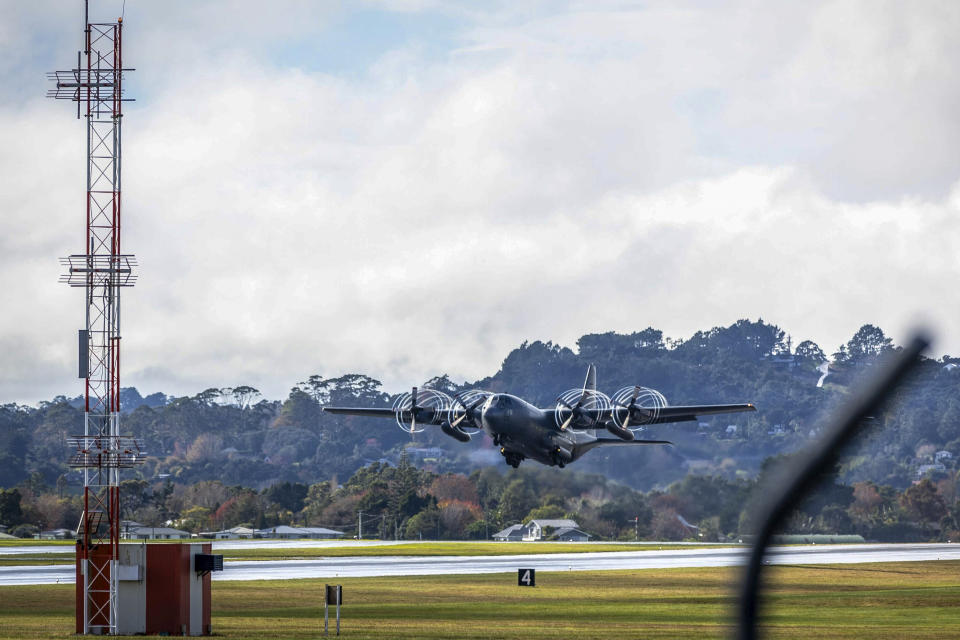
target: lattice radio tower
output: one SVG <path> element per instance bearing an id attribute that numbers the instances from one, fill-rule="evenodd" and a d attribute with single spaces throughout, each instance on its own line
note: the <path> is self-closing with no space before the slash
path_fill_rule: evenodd
<path id="1" fill-rule="evenodd" d="M 85 409 L 83 435 L 69 438 L 76 451 L 69 460 L 70 466 L 83 470 L 83 514 L 78 527 L 77 607 L 83 606 L 81 634 L 116 634 L 118 616 L 118 565 L 120 530 L 119 470 L 142 462 L 144 454 L 135 438 L 120 435 L 120 289 L 135 284 L 134 257 L 121 250 L 121 129 L 123 96 L 122 81 L 125 70 L 122 65 L 122 17 L 115 23 L 90 23 L 88 1 L 84 3 L 84 50 L 78 53 L 76 69 L 48 73 L 55 86 L 47 96 L 77 102 L 77 116 L 86 118 L 87 144 L 86 183 L 86 230 L 84 252 L 60 259 L 66 270 L 60 281 L 85 290 L 85 328 L 80 331 L 80 377 L 85 379 Z"/>

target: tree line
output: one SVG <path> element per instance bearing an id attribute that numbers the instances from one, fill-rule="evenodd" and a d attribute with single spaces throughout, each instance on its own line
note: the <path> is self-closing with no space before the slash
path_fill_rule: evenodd
<path id="1" fill-rule="evenodd" d="M 540 518 L 570 518 L 596 540 L 661 540 L 734 541 L 752 533 L 755 503 L 763 496 L 787 457 L 768 458 L 756 479 L 738 479 L 690 474 L 662 490 L 640 492 L 601 475 L 539 467 L 504 470 L 498 467 L 487 467 L 465 474 L 433 472 L 414 466 L 404 454 L 397 465 L 376 462 L 357 470 L 346 482 L 278 483 L 259 491 L 210 479 L 187 485 L 166 481 L 154 484 L 132 478 L 121 483 L 123 517 L 150 526 L 171 526 L 198 534 L 242 525 L 259 529 L 281 525 L 320 526 L 341 531 L 348 537 L 362 534 L 366 538 L 395 539 L 489 539 L 492 534 L 510 525 Z M 845 486 L 833 476 L 795 511 L 784 531 L 795 534 L 859 534 L 868 540 L 893 541 L 957 540 L 960 535 L 960 504 L 957 500 L 958 473 L 934 481 L 924 479 L 901 490 L 867 481 Z M 42 528 L 75 527 L 81 508 L 79 495 L 60 495 L 35 476 L 17 488 L 0 490 L 0 520 L 11 526 L 15 535 L 27 536 Z"/>
<path id="2" fill-rule="evenodd" d="M 562 390 L 580 385 L 588 362 L 597 364 L 601 389 L 608 391 L 638 383 L 661 390 L 672 404 L 754 402 L 758 413 L 715 417 L 699 422 L 650 427 L 642 437 L 674 440 L 676 447 L 598 449 L 578 461 L 576 469 L 653 498 L 691 477 L 708 477 L 736 488 L 755 482 L 766 460 L 795 452 L 816 436 L 821 421 L 880 356 L 898 348 L 877 326 L 864 325 L 845 343 L 827 351 L 810 340 L 796 341 L 775 325 L 742 319 L 730 325 L 697 332 L 686 340 L 672 339 L 652 328 L 629 334 L 590 334 L 579 338 L 575 350 L 547 342 L 526 342 L 508 354 L 497 373 L 473 382 L 457 382 L 442 374 L 423 384 L 450 393 L 473 388 L 518 394 L 541 406 L 550 406 Z M 123 389 L 123 431 L 139 437 L 148 455 L 146 464 L 123 475 L 142 489 L 124 494 L 157 510 L 163 521 L 184 518 L 175 497 L 195 486 L 215 495 L 192 504 L 197 520 L 212 528 L 233 508 L 243 510 L 245 522 L 270 522 L 279 513 L 301 514 L 305 507 L 279 509 L 265 493 L 275 486 L 305 487 L 316 494 L 325 481 L 338 505 L 344 486 L 373 465 L 397 469 L 404 451 L 418 472 L 473 478 L 503 464 L 496 448 L 483 436 L 464 446 L 433 429 L 415 436 L 415 441 L 387 421 L 322 413 L 322 405 L 390 406 L 393 398 L 376 379 L 356 373 L 335 377 L 312 375 L 295 384 L 284 401 L 264 399 L 254 387 L 209 388 L 193 396 L 173 398 L 157 392 L 144 398 L 134 389 Z M 908 513 L 898 497 L 926 478 L 949 511 L 957 501 L 947 485 L 955 481 L 960 450 L 960 359 L 927 359 L 886 410 L 877 416 L 869 435 L 845 456 L 836 476 L 841 487 L 873 486 L 882 498 L 884 514 Z M 83 423 L 80 399 L 60 396 L 35 407 L 12 404 L 0 406 L 0 487 L 18 491 L 27 514 L 43 499 L 47 513 L 76 498 L 80 475 L 66 466 L 68 437 Z M 717 529 L 726 533 L 739 532 L 740 508 Z M 489 505 L 477 496 L 485 529 L 504 521 L 491 518 Z M 398 531 L 403 521 L 397 510 L 393 517 L 382 516 Z M 819 511 L 808 515 L 808 526 L 818 526 Z M 827 522 L 844 524 L 835 508 Z M 456 509 L 477 516 L 474 508 L 458 504 Z M 217 520 L 216 513 L 230 500 L 232 505 Z M 417 499 L 433 494 L 418 486 Z M 523 467 L 520 472 L 537 475 L 541 470 Z M 308 521 L 320 502 L 313 497 Z M 822 364 L 829 360 L 829 373 L 824 380 Z M 686 521 L 701 521 L 695 509 Z M 433 515 L 445 509 L 437 499 Z M 852 504 L 836 503 L 846 513 Z"/>

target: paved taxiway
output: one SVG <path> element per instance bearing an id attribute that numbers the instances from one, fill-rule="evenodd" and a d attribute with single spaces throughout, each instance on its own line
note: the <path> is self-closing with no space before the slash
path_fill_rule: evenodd
<path id="1" fill-rule="evenodd" d="M 696 548 L 664 551 L 651 549 L 646 551 L 516 555 L 512 556 L 344 557 L 278 561 L 248 561 L 226 562 L 224 572 L 214 574 L 215 580 L 251 580 L 422 575 L 467 574 L 512 572 L 521 567 L 532 567 L 542 572 L 555 571 L 584 571 L 630 569 L 650 569 L 735 566 L 745 563 L 747 549 L 739 547 L 725 548 Z M 767 557 L 771 564 L 842 564 L 876 562 L 947 560 L 960 560 L 960 544 L 866 544 L 862 545 L 830 545 L 773 547 Z M 74 582 L 73 566 L 25 566 L 0 568 L 0 585 L 67 583 Z"/>

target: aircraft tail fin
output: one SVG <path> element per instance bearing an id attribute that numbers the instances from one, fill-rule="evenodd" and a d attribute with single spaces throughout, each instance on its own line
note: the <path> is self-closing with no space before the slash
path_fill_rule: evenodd
<path id="1" fill-rule="evenodd" d="M 588 367 L 580 402 L 581 405 L 586 402 L 591 395 L 595 395 L 596 391 L 596 370 L 595 365 L 591 363 Z"/>

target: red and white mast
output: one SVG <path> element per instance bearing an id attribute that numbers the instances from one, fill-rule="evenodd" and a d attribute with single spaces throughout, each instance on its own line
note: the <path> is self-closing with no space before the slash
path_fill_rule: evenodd
<path id="1" fill-rule="evenodd" d="M 47 93 L 52 98 L 74 100 L 77 104 L 77 116 L 86 118 L 87 144 L 85 226 L 84 252 L 60 259 L 66 270 L 60 281 L 84 289 L 85 327 L 79 333 L 80 377 L 85 379 L 84 434 L 70 438 L 76 449 L 68 464 L 83 471 L 83 516 L 78 526 L 78 607 L 83 606 L 82 629 L 78 619 L 77 633 L 115 634 L 117 630 L 117 568 L 120 534 L 119 471 L 144 461 L 137 440 L 120 434 L 120 289 L 135 284 L 134 257 L 121 251 L 121 131 L 123 95 L 123 73 L 122 58 L 122 18 L 113 23 L 90 23 L 85 1 L 84 51 L 78 53 L 77 68 L 48 74 L 56 86 Z"/>

